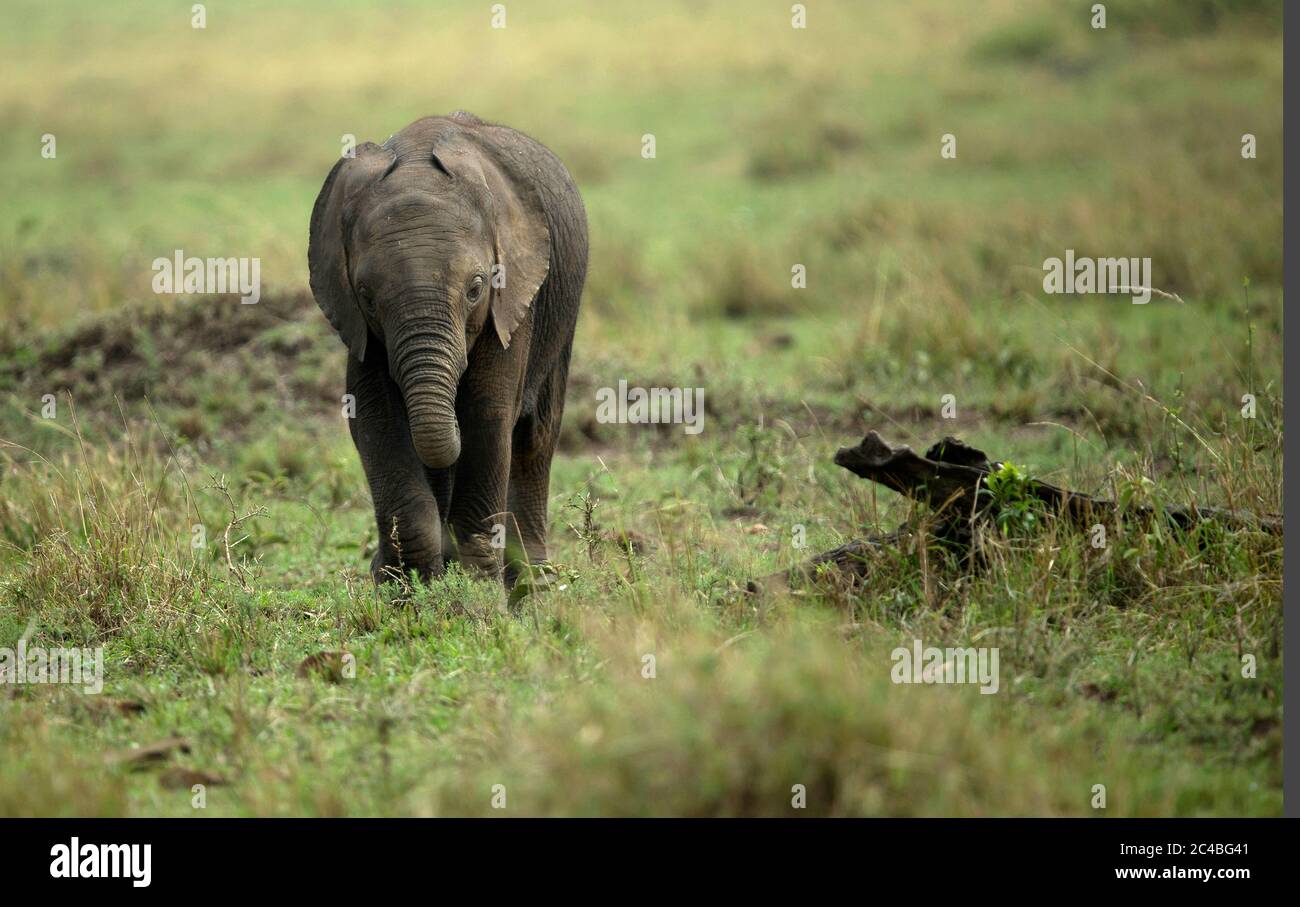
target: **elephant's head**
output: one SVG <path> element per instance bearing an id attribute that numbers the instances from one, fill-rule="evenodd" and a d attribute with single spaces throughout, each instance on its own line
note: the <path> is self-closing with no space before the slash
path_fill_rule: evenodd
<path id="1" fill-rule="evenodd" d="M 460 433 L 455 410 L 457 389 L 470 353 L 489 319 L 496 332 L 481 339 L 508 347 L 549 270 L 550 240 L 546 219 L 536 192 L 516 175 L 507 151 L 496 147 L 478 131 L 453 120 L 420 120 L 381 146 L 366 142 L 334 166 L 319 194 L 311 217 L 309 251 L 310 284 L 317 302 L 354 357 L 364 363 L 371 334 L 384 345 L 389 373 L 403 392 L 414 448 L 425 465 L 436 468 L 454 465 L 460 454 Z"/>

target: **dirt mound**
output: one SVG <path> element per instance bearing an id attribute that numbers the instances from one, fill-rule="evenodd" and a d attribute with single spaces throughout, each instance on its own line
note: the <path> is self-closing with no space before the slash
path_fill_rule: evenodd
<path id="1" fill-rule="evenodd" d="M 259 411 L 332 410 L 342 392 L 342 350 L 308 293 L 301 292 L 265 297 L 255 305 L 243 305 L 227 296 L 129 305 L 115 312 L 87 320 L 60 334 L 12 340 L 0 353 L 0 390 L 29 412 L 39 410 L 46 395 L 75 402 L 79 417 L 93 423 L 100 417 L 118 418 L 118 400 L 128 412 L 148 401 L 191 437 L 238 428 Z"/>
<path id="2" fill-rule="evenodd" d="M 0 417 L 0 437 L 23 439 L 30 435 L 30 418 L 41 411 L 47 395 L 53 395 L 61 408 L 71 399 L 83 428 L 120 428 L 123 412 L 129 420 L 151 421 L 153 412 L 180 437 L 194 441 L 243 438 L 254 432 L 338 420 L 344 389 L 345 351 L 317 308 L 309 292 L 264 295 L 256 305 L 243 305 L 231 297 L 209 296 L 186 300 L 156 299 L 91 318 L 61 332 L 0 341 L 0 395 L 14 403 Z M 681 375 L 646 375 L 643 369 L 622 356 L 578 351 L 571 370 L 561 447 L 569 452 L 627 444 L 640 437 L 656 444 L 677 444 L 684 437 L 682 424 L 603 424 L 596 419 L 597 389 L 624 379 L 630 387 L 672 387 L 681 381 Z M 801 433 L 844 428 L 856 433 L 868 420 L 861 407 L 825 408 L 804 403 L 795 388 L 783 399 L 709 372 L 696 364 L 688 383 L 708 388 L 703 407 L 712 430 L 755 424 L 762 415 L 787 421 Z"/>

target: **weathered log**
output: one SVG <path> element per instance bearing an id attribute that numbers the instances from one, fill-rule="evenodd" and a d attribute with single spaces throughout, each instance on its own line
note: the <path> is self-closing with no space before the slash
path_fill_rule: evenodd
<path id="1" fill-rule="evenodd" d="M 903 444 L 894 448 L 872 431 L 856 446 L 839 448 L 833 462 L 859 476 L 882 485 L 927 506 L 936 516 L 930 531 L 935 538 L 969 550 L 977 525 L 997 518 L 996 503 L 987 491 L 986 479 L 1002 468 L 1003 463 L 991 461 L 984 452 L 950 436 L 931 446 L 922 457 Z M 1231 531 L 1252 530 L 1281 536 L 1283 529 L 1282 517 L 1208 507 L 1180 506 L 1157 509 L 1147 505 L 1122 507 L 1113 501 L 1065 489 L 1031 477 L 1024 490 L 1042 503 L 1047 512 L 1062 515 L 1073 525 L 1086 531 L 1095 524 L 1112 525 L 1124 519 L 1148 523 L 1160 517 L 1179 529 L 1188 530 L 1203 522 L 1213 522 Z M 815 576 L 819 568 L 829 563 L 857 580 L 868 578 L 872 556 L 884 546 L 899 544 L 910 529 L 905 525 L 888 535 L 853 540 L 815 557 L 802 566 L 749 584 L 750 592 L 772 582 L 785 582 L 795 576 Z"/>
<path id="2" fill-rule="evenodd" d="M 906 446 L 892 447 L 872 431 L 855 447 L 840 448 L 833 461 L 856 474 L 928 505 L 944 521 L 993 517 L 989 496 L 979 497 L 986 477 L 1001 468 L 1001 463 L 989 461 L 984 452 L 949 436 L 931 447 L 922 458 Z M 1210 507 L 1180 506 L 1159 509 L 1144 505 L 1122 508 L 1112 501 L 1065 489 L 1040 480 L 1030 479 L 1025 490 L 1044 504 L 1049 512 L 1062 514 L 1078 527 L 1085 529 L 1098 523 L 1112 523 L 1124 518 L 1147 521 L 1160 516 L 1184 531 L 1201 522 L 1212 521 L 1232 531 L 1253 530 L 1282 535 L 1283 520 L 1279 517 Z"/>

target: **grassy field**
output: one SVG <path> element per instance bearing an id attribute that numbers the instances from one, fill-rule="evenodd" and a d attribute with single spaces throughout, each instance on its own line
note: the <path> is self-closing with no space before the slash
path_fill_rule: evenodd
<path id="1" fill-rule="evenodd" d="M 211 2 L 205 29 L 192 29 L 188 4 L 19 2 L 0 38 L 9 73 L 0 90 L 7 136 L 0 160 L 0 645 L 104 647 L 104 691 L 96 697 L 69 685 L 0 685 L 0 815 L 1280 815 L 1282 799 L 1282 540 L 1259 533 L 1141 529 L 1114 534 L 1103 549 L 1048 516 L 986 539 L 987 564 L 973 575 L 925 543 L 884 554 L 863 587 L 828 579 L 748 595 L 747 582 L 917 515 L 906 501 L 834 467 L 830 456 L 871 429 L 919 449 L 952 434 L 1056 483 L 1137 503 L 1222 505 L 1277 514 L 1282 503 L 1282 4 L 1132 0 L 1110 4 L 1106 29 L 1090 28 L 1090 3 L 1048 1 L 809 3 L 807 29 L 790 28 L 790 3 L 508 3 L 507 28 L 491 29 L 489 3 Z M 367 489 L 340 410 L 345 353 L 306 291 L 307 225 L 312 202 L 346 135 L 379 142 L 417 117 L 462 108 L 524 130 L 553 148 L 573 171 L 588 207 L 593 251 L 551 500 L 551 552 L 563 581 L 508 608 L 501 589 L 454 572 L 428 586 L 376 592 L 366 571 L 376 539 Z M 154 296 L 150 262 L 179 248 L 190 255 L 260 257 L 262 301 Z M 1153 285 L 1179 299 L 1044 294 L 1042 262 L 1065 253 L 1151 257 Z M 598 423 L 595 391 L 616 384 L 705 388 L 705 430 Z M 913 643 L 999 648 L 1001 688 L 891 683 L 891 650 Z M 791 287 L 793 265 L 806 266 L 807 288 Z"/>

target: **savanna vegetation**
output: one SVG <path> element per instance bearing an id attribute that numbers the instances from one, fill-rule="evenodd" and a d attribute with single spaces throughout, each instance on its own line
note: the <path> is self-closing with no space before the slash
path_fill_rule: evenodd
<path id="1" fill-rule="evenodd" d="M 1210 504 L 1277 514 L 1282 498 L 1282 4 L 1145 0 L 1111 3 L 1105 30 L 1090 28 L 1090 2 L 810 2 L 806 29 L 791 29 L 789 3 L 508 3 L 507 28 L 491 29 L 489 3 L 208 3 L 206 29 L 191 28 L 189 4 L 15 2 L 2 33 L 0 270 L 0 645 L 104 647 L 104 691 L 96 697 L 69 685 L 0 685 L 0 815 L 1278 815 L 1282 798 L 1282 540 L 1265 534 L 1151 526 L 1111 535 L 1104 549 L 1043 513 L 997 526 L 974 573 L 922 539 L 883 555 L 864 586 L 831 577 L 752 595 L 748 582 L 918 515 L 905 500 L 834 467 L 830 456 L 871 429 L 918 448 L 954 434 L 1031 475 L 1135 504 Z M 307 218 L 344 134 L 379 141 L 419 116 L 461 109 L 517 127 L 551 146 L 572 169 L 590 212 L 592 260 L 551 494 L 553 588 L 507 603 L 501 589 L 462 574 L 376 591 L 367 573 L 375 529 L 364 479 L 342 417 L 344 352 L 306 290 Z M 150 263 L 175 251 L 261 258 L 262 298 L 155 296 Z M 1045 295 L 1042 262 L 1065 253 L 1150 257 L 1156 297 Z M 618 384 L 704 388 L 705 430 L 599 423 L 595 392 Z M 892 649 L 925 644 L 999 648 L 1001 688 L 891 683 Z"/>

